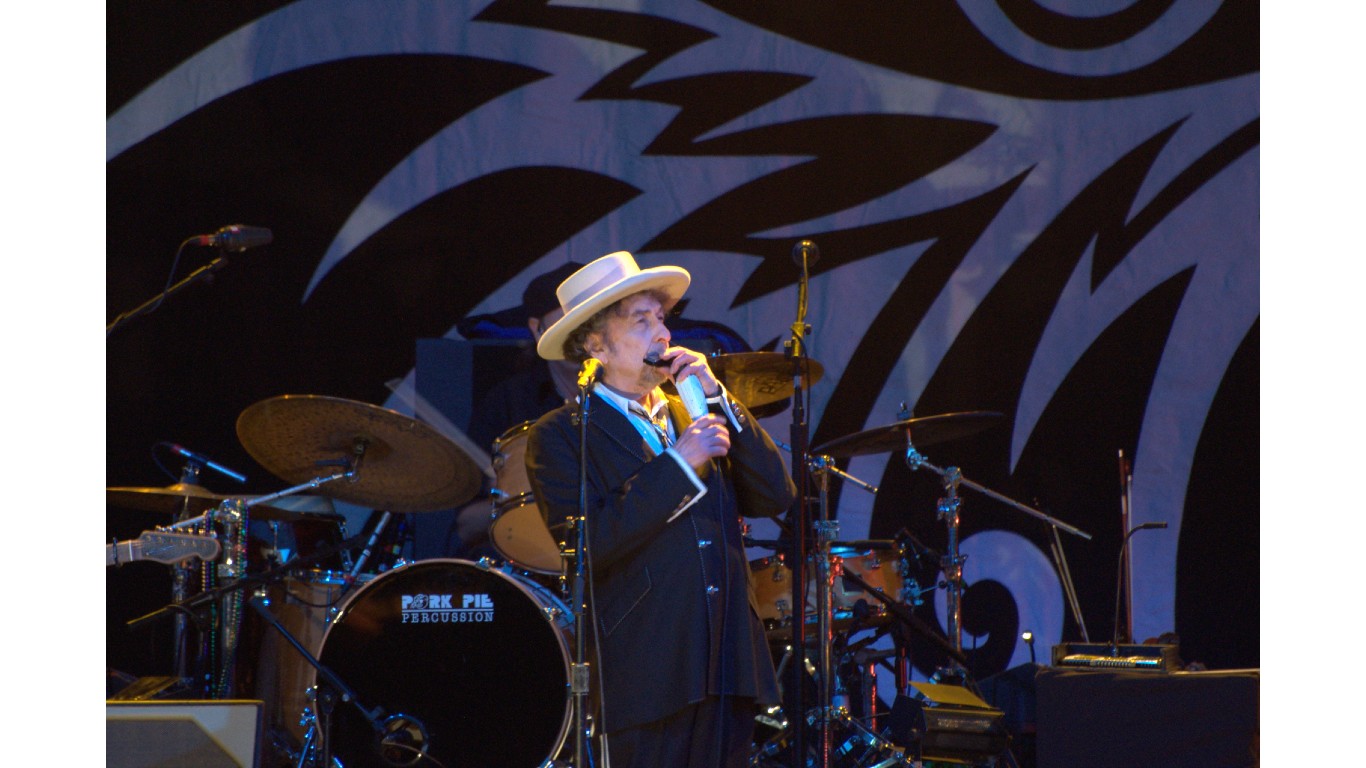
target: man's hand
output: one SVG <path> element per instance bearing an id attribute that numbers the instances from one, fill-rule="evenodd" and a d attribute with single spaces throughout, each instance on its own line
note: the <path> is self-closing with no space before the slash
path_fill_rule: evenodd
<path id="1" fill-rule="evenodd" d="M 700 472 L 712 459 L 724 456 L 728 453 L 731 441 L 728 427 L 724 418 L 715 414 L 706 414 L 688 426 L 678 437 L 673 447 L 686 462 L 695 470 Z"/>
<path id="2" fill-rule="evenodd" d="M 660 357 L 669 361 L 672 380 L 676 383 L 689 376 L 696 376 L 703 386 L 703 391 L 709 398 L 718 395 L 721 390 L 721 385 L 707 364 L 706 357 L 690 349 L 682 347 L 669 347 Z"/>

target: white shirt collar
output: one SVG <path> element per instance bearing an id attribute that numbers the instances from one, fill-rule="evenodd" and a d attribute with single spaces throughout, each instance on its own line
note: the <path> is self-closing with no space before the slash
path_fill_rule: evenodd
<path id="1" fill-rule="evenodd" d="M 621 395 L 597 381 L 594 385 L 594 394 L 608 400 L 620 411 L 627 414 L 631 413 L 633 409 L 641 409 L 652 419 L 657 421 L 661 409 L 667 407 L 667 400 L 662 390 L 657 387 L 652 390 L 648 399 L 651 404 L 648 409 L 636 401 Z"/>

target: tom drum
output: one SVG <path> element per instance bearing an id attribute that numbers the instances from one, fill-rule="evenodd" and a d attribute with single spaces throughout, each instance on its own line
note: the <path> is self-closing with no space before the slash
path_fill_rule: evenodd
<path id="1" fill-rule="evenodd" d="M 519 568 L 541 574 L 559 574 L 562 570 L 562 560 L 559 545 L 545 524 L 532 493 L 525 463 L 526 442 L 529 429 L 533 422 L 527 421 L 505 432 L 493 445 L 493 463 L 496 474 L 495 503 L 490 532 L 490 540 L 501 555 Z"/>

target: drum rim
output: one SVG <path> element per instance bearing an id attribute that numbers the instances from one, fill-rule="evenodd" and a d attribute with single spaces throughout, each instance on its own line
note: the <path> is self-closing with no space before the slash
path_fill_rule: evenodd
<path id="1" fill-rule="evenodd" d="M 499 450 L 504 443 L 508 442 L 526 432 L 535 424 L 535 420 L 526 420 L 507 429 L 496 438 L 493 445 L 495 454 Z"/>

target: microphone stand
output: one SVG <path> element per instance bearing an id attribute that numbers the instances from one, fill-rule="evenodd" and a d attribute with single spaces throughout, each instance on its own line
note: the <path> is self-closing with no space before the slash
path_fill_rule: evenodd
<path id="1" fill-rule="evenodd" d="M 803 672 L 805 668 L 806 641 L 805 622 L 807 582 L 806 561 L 806 543 L 809 525 L 809 492 L 810 476 L 807 458 L 809 443 L 809 427 L 804 404 L 805 384 L 808 365 L 805 337 L 809 330 L 806 320 L 809 266 L 820 255 L 817 247 L 810 240 L 802 240 L 794 246 L 793 257 L 801 269 L 798 291 L 798 311 L 796 321 L 791 325 L 792 337 L 785 345 L 785 353 L 792 362 L 793 387 L 792 406 L 792 421 L 790 429 L 791 465 L 798 494 L 797 503 L 791 511 L 796 517 L 791 522 L 791 553 L 789 564 L 792 576 L 792 599 L 793 613 L 792 646 L 800 661 L 791 667 L 790 700 L 793 713 L 791 721 L 796 723 L 792 737 L 793 765 L 806 766 L 806 750 L 804 734 L 806 718 Z M 817 768 L 826 768 L 829 764 L 830 732 L 826 708 L 830 702 L 820 701 L 821 746 Z M 822 691 L 829 682 L 821 680 Z"/>
<path id="2" fill-rule="evenodd" d="M 1122 544 L 1120 559 L 1122 585 L 1117 588 L 1117 606 L 1122 592 L 1125 603 L 1123 618 L 1128 635 L 1132 635 L 1133 620 L 1132 609 L 1132 562 L 1126 549 Z M 1118 453 L 1119 485 L 1121 493 L 1120 504 L 1121 530 L 1129 531 L 1132 526 L 1130 495 L 1132 477 L 1130 467 L 1122 449 Z M 1118 628 L 1118 617 L 1116 620 L 1115 645 L 1119 643 Z"/>
<path id="3" fill-rule="evenodd" d="M 579 432 L 579 504 L 578 517 L 570 520 L 567 540 L 572 537 L 574 544 L 573 552 L 565 554 L 573 558 L 572 607 L 574 614 L 575 641 L 574 660 L 571 666 L 571 688 L 575 737 L 573 768 L 585 768 L 591 764 L 591 746 L 587 739 L 588 697 L 590 690 L 590 675 L 587 654 L 587 637 L 589 629 L 585 599 L 585 590 L 588 577 L 587 499 L 587 432 L 594 375 L 582 376 L 579 383 L 579 410 L 577 416 Z"/>
<path id="4" fill-rule="evenodd" d="M 228 264 L 225 256 L 219 256 L 190 274 L 180 281 L 169 287 L 134 309 L 120 314 L 106 328 L 106 334 L 107 338 L 121 325 L 132 318 L 149 313 L 155 309 L 167 298 L 193 283 L 212 274 Z M 198 238 L 192 238 L 184 242 L 177 251 L 176 261 L 180 260 L 179 255 L 187 244 L 193 242 Z"/>
<path id="5" fill-rule="evenodd" d="M 1120 626 L 1121 607 L 1131 595 L 1125 594 L 1123 588 L 1125 584 L 1124 573 L 1126 564 L 1128 560 L 1128 543 L 1133 534 L 1141 530 L 1150 529 L 1164 529 L 1168 527 L 1167 522 L 1148 522 L 1137 525 L 1128 530 L 1121 544 L 1117 579 L 1116 602 L 1113 633 L 1111 648 L 1112 655 L 1118 655 L 1118 647 L 1122 641 L 1132 642 L 1132 618 L 1130 614 L 1128 625 L 1125 629 L 1125 634 L 1121 637 Z"/>

